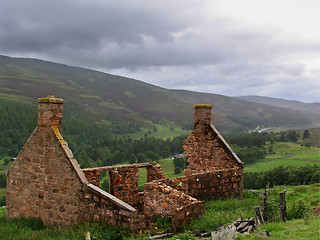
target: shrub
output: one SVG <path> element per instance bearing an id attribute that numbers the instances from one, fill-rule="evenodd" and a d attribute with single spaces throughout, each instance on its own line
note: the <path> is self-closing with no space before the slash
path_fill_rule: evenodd
<path id="1" fill-rule="evenodd" d="M 248 189 L 256 189 L 263 188 L 269 183 L 271 186 L 276 185 L 298 185 L 302 183 L 308 184 L 320 182 L 320 166 L 315 165 L 311 166 L 293 166 L 285 167 L 281 166 L 265 172 L 253 173 L 245 173 L 244 178 L 244 187 Z"/>
<path id="2" fill-rule="evenodd" d="M 297 200 L 299 201 L 294 201 L 292 205 L 288 207 L 287 216 L 288 216 L 288 220 L 295 219 L 299 219 L 304 217 L 306 212 L 306 205 L 304 201 L 302 200 Z"/>
<path id="3" fill-rule="evenodd" d="M 273 199 L 268 201 L 267 200 L 266 209 L 266 214 L 265 219 L 267 222 L 271 222 L 278 221 L 280 220 L 279 203 Z"/>
<path id="4" fill-rule="evenodd" d="M 174 174 L 180 174 L 182 170 L 181 169 L 180 167 L 175 167 L 174 170 Z"/>
<path id="5" fill-rule="evenodd" d="M 4 173 L 0 173 L 0 188 L 5 188 L 6 186 L 6 174 Z"/>
<path id="6" fill-rule="evenodd" d="M 170 217 L 160 215 L 156 214 L 155 214 L 152 219 L 152 221 L 155 225 L 156 227 L 161 228 L 167 228 L 165 229 L 171 228 L 171 226 L 172 218 Z"/>
<path id="7" fill-rule="evenodd" d="M 7 205 L 6 204 L 6 196 L 5 195 L 1 195 L 0 198 L 0 207 L 3 206 Z"/>

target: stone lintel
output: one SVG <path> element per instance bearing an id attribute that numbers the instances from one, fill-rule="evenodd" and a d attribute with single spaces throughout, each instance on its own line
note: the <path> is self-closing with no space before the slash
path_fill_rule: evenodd
<path id="1" fill-rule="evenodd" d="M 158 163 L 151 163 L 146 162 L 146 163 L 128 164 L 123 165 L 107 166 L 91 168 L 86 168 L 81 170 L 86 172 L 90 171 L 94 171 L 101 172 L 111 171 L 115 169 L 130 168 L 134 167 L 141 168 L 146 167 L 150 167 L 157 164 Z"/>

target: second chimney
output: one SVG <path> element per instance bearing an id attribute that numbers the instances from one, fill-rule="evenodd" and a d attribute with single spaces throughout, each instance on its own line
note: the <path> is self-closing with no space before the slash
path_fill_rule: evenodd
<path id="1" fill-rule="evenodd" d="M 211 124 L 212 118 L 212 108 L 213 106 L 209 104 L 196 104 L 194 107 L 194 126 L 198 124 L 204 125 Z"/>
<path id="2" fill-rule="evenodd" d="M 47 96 L 49 97 L 39 98 L 38 101 L 38 126 L 41 127 L 47 128 L 51 126 L 52 125 L 56 125 L 61 131 L 63 119 L 63 104 L 64 100 L 62 99 L 56 98 L 53 96 Z"/>

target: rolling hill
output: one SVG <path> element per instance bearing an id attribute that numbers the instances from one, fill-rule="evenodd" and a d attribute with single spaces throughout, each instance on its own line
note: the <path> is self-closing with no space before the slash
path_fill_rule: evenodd
<path id="1" fill-rule="evenodd" d="M 192 123 L 193 115 L 193 104 L 207 103 L 214 105 L 214 121 L 216 126 L 223 131 L 235 129 L 250 129 L 259 126 L 316 126 L 318 122 L 318 114 L 303 108 L 299 109 L 286 108 L 264 103 L 259 103 L 242 99 L 213 94 L 195 92 L 183 90 L 171 90 L 159 87 L 136 80 L 83 68 L 75 67 L 36 59 L 22 58 L 14 58 L 0 55 L 0 98 L 35 104 L 37 98 L 49 95 L 53 95 L 64 99 L 66 104 L 74 107 L 80 117 L 88 121 L 98 123 L 109 123 L 117 121 L 126 122 L 133 122 L 150 129 L 154 123 L 171 122 L 178 124 L 185 122 Z"/>
<path id="2" fill-rule="evenodd" d="M 320 103 L 306 103 L 294 100 L 288 100 L 284 99 L 267 97 L 259 96 L 241 96 L 236 98 L 252 102 L 265 104 L 280 107 L 296 110 L 308 112 L 319 114 L 320 112 Z"/>

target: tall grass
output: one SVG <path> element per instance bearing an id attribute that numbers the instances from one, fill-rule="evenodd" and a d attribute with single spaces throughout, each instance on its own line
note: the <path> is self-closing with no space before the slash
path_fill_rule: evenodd
<path id="1" fill-rule="evenodd" d="M 13 240 L 44 240 L 42 239 L 50 240 L 77 239 L 85 239 L 85 235 L 88 231 L 93 239 L 120 240 L 127 236 L 131 236 L 127 229 L 121 229 L 115 228 L 104 223 L 90 223 L 78 226 L 75 226 L 64 229 L 58 230 L 48 227 L 44 226 L 40 220 L 36 219 L 13 219 L 6 221 L 5 218 L 5 210 L 3 207 L 0 211 L 0 239 Z"/>

